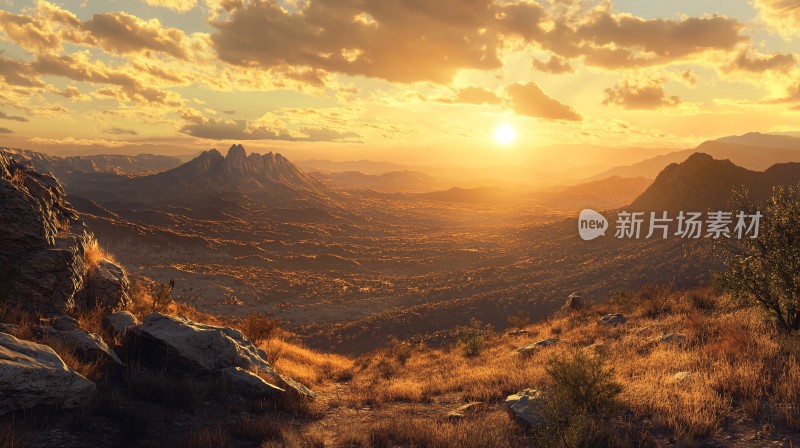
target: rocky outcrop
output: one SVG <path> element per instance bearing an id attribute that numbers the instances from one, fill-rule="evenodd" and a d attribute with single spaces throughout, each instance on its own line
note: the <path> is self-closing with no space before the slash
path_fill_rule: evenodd
<path id="1" fill-rule="evenodd" d="M 131 300 L 128 294 L 130 284 L 125 272 L 121 267 L 106 259 L 101 259 L 96 267 L 92 269 L 87 273 L 85 286 L 80 296 L 88 308 L 99 306 L 103 308 L 112 310 L 123 309 L 129 305 Z"/>
<path id="2" fill-rule="evenodd" d="M 562 309 L 566 311 L 577 311 L 585 309 L 588 305 L 587 300 L 583 296 L 578 293 L 571 293 L 568 297 Z"/>
<path id="3" fill-rule="evenodd" d="M 54 351 L 48 346 L 21 340 L 4 333 L 0 333 L 0 415 L 15 411 L 32 408 L 40 404 L 57 405 L 64 408 L 73 408 L 86 404 L 92 400 L 96 392 L 96 388 L 94 384 L 68 367 Z"/>
<path id="4" fill-rule="evenodd" d="M 153 313 L 146 317 L 143 324 L 130 330 L 126 341 L 128 356 L 132 356 L 146 364 L 154 364 L 168 370 L 185 373 L 201 372 L 218 374 L 226 369 L 237 367 L 272 379 L 278 387 L 292 390 L 305 397 L 314 397 L 313 392 L 301 384 L 278 374 L 264 357 L 264 353 L 256 347 L 238 330 L 228 327 L 213 326 L 196 322 L 180 317 L 169 316 L 159 313 Z"/>
<path id="5" fill-rule="evenodd" d="M 13 161 L 0 150 L 0 298 L 25 310 L 48 315 L 59 315 L 77 308 L 84 308 L 95 303 L 86 303 L 87 298 L 94 300 L 99 296 L 102 305 L 125 303 L 128 286 L 124 271 L 112 264 L 104 264 L 101 269 L 87 269 L 85 258 L 86 248 L 93 238 L 66 200 L 63 188 L 53 176 L 36 172 L 31 166 Z"/>
<path id="6" fill-rule="evenodd" d="M 231 388 L 236 395 L 245 399 L 276 398 L 286 391 L 266 381 L 257 375 L 253 373 L 238 367 L 230 367 L 220 371 L 221 377 Z"/>
<path id="7" fill-rule="evenodd" d="M 505 403 L 508 407 L 510 413 L 516 421 L 530 427 L 534 427 L 543 423 L 542 411 L 544 406 L 544 400 L 541 396 L 540 391 L 533 389 L 527 389 L 511 395 L 506 398 Z"/>

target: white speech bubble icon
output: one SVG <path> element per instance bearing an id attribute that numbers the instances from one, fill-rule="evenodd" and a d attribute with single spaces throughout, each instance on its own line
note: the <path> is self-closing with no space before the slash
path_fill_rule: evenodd
<path id="1" fill-rule="evenodd" d="M 583 240 L 588 241 L 605 235 L 605 233 L 608 228 L 608 220 L 603 215 L 596 211 L 591 209 L 585 209 L 580 212 L 578 223 L 578 228 L 580 236 Z"/>

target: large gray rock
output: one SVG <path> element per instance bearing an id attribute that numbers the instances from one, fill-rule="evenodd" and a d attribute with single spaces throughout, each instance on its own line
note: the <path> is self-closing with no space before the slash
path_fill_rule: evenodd
<path id="1" fill-rule="evenodd" d="M 257 375 L 246 370 L 236 367 L 230 367 L 225 369 L 221 370 L 220 374 L 222 379 L 227 382 L 235 393 L 245 398 L 273 398 L 278 396 L 285 392 L 285 390 L 269 383 Z"/>
<path id="2" fill-rule="evenodd" d="M 89 332 L 80 327 L 76 320 L 67 316 L 63 316 L 52 320 L 52 327 L 44 332 L 48 337 L 58 339 L 84 359 L 93 360 L 110 360 L 122 366 L 121 361 L 115 353 L 103 340 L 100 336 Z"/>
<path id="3" fill-rule="evenodd" d="M 116 264 L 106 259 L 101 259 L 97 267 L 89 270 L 86 276 L 86 284 L 81 294 L 81 298 L 87 308 L 92 308 L 97 306 L 111 310 L 118 310 L 126 308 L 131 302 L 129 295 L 130 284 L 127 276 L 124 270 Z"/>
<path id="4" fill-rule="evenodd" d="M 103 317 L 102 323 L 103 329 L 108 333 L 112 335 L 118 335 L 123 334 L 140 323 L 136 317 L 131 313 L 127 311 L 120 311 L 118 312 L 111 313 Z"/>
<path id="5" fill-rule="evenodd" d="M 544 401 L 539 390 L 531 389 L 527 389 L 508 396 L 505 401 L 506 406 L 508 406 L 509 411 L 516 421 L 530 427 L 535 427 L 543 423 L 543 415 Z"/>
<path id="6" fill-rule="evenodd" d="M 156 363 L 169 370 L 216 372 L 229 368 L 236 367 L 263 375 L 273 379 L 279 387 L 291 389 L 303 396 L 314 397 L 313 392 L 301 384 L 277 373 L 262 355 L 263 351 L 258 349 L 238 330 L 228 327 L 213 326 L 192 321 L 184 318 L 155 313 L 146 316 L 144 323 L 128 332 L 128 352 L 147 363 Z"/>
<path id="7" fill-rule="evenodd" d="M 4 333 L 0 333 L 0 415 L 15 411 L 31 408 L 41 404 L 56 405 L 65 408 L 73 408 L 86 404 L 92 400 L 96 392 L 96 388 L 94 384 L 68 367 L 54 351 L 48 346 L 21 340 Z"/>

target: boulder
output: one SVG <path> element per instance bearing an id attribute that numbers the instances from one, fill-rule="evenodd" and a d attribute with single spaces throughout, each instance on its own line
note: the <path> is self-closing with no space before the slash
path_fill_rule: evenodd
<path id="1" fill-rule="evenodd" d="M 4 333 L 0 333 L 0 415 L 24 409 L 28 409 L 42 404 L 57 405 L 63 408 L 74 408 L 89 403 L 97 392 L 94 384 L 68 367 L 54 351 L 48 346 L 21 340 Z"/>
<path id="2" fill-rule="evenodd" d="M 600 319 L 599 324 L 607 326 L 615 326 L 626 322 L 626 318 L 621 314 L 607 314 Z"/>
<path id="3" fill-rule="evenodd" d="M 257 375 L 239 367 L 230 367 L 221 370 L 220 373 L 222 380 L 229 384 L 233 392 L 244 398 L 253 398 L 257 399 L 262 398 L 274 398 L 284 393 L 285 390 L 269 383 Z"/>
<path id="4" fill-rule="evenodd" d="M 105 309 L 114 310 L 118 310 L 126 308 L 131 302 L 129 295 L 130 284 L 127 276 L 124 270 L 116 264 L 106 259 L 101 259 L 96 267 L 88 271 L 86 278 L 86 283 L 81 295 L 81 299 L 87 308 L 101 307 Z"/>
<path id="5" fill-rule="evenodd" d="M 569 295 L 562 309 L 568 311 L 576 311 L 584 309 L 588 306 L 587 300 L 577 292 Z"/>
<path id="6" fill-rule="evenodd" d="M 142 325 L 133 328 L 128 334 L 126 342 L 128 354 L 147 364 L 156 364 L 168 370 L 187 372 L 197 372 L 214 373 L 228 368 L 237 367 L 263 375 L 273 379 L 279 387 L 292 390 L 302 396 L 312 398 L 315 394 L 303 385 L 277 373 L 263 356 L 263 351 L 258 349 L 238 330 L 228 327 L 213 326 L 192 321 L 185 318 L 154 313 L 147 316 Z"/>
<path id="7" fill-rule="evenodd" d="M 110 360 L 122 366 L 121 361 L 115 353 L 103 340 L 100 336 L 90 333 L 82 328 L 75 319 L 67 316 L 62 316 L 51 321 L 51 327 L 47 327 L 43 332 L 47 337 L 56 339 L 61 341 L 68 347 L 75 351 L 81 358 L 91 360 Z"/>
<path id="8" fill-rule="evenodd" d="M 693 374 L 687 371 L 682 371 L 677 373 L 671 378 L 671 382 L 675 384 L 683 382 L 689 379 L 693 376 Z"/>
<path id="9" fill-rule="evenodd" d="M 547 338 L 549 339 L 544 339 L 531 344 L 526 345 L 522 347 L 517 350 L 518 353 L 523 356 L 529 356 L 543 348 L 545 348 L 560 342 L 558 339 L 552 338 Z"/>
<path id="10" fill-rule="evenodd" d="M 535 427 L 543 423 L 543 409 L 545 404 L 540 392 L 534 389 L 527 389 L 507 397 L 505 403 L 514 419 L 519 423 L 523 424 L 530 427 Z"/>
<path id="11" fill-rule="evenodd" d="M 120 335 L 125 333 L 140 323 L 136 317 L 131 313 L 127 311 L 120 311 L 118 312 L 111 313 L 103 317 L 102 323 L 103 329 L 108 333 L 112 335 Z"/>

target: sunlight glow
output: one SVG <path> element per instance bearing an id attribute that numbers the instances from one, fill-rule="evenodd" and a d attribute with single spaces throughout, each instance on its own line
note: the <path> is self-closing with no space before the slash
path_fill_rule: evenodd
<path id="1" fill-rule="evenodd" d="M 495 130 L 495 139 L 499 144 L 503 145 L 507 145 L 513 142 L 516 138 L 516 130 L 510 125 L 505 123 L 498 126 Z"/>

